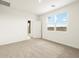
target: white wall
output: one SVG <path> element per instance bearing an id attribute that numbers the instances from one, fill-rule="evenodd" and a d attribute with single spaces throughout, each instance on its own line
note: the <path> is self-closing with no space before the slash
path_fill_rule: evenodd
<path id="1" fill-rule="evenodd" d="M 37 16 L 36 19 L 31 20 L 32 22 L 31 26 L 32 32 L 31 33 L 31 37 L 36 38 L 41 38 L 41 21 L 39 16 Z"/>
<path id="2" fill-rule="evenodd" d="M 53 11 L 48 13 L 41 16 L 43 24 L 42 29 L 43 34 L 43 38 L 48 40 L 56 42 L 70 46 L 77 48 L 79 48 L 79 25 L 78 27 L 79 23 L 79 6 L 78 8 L 79 4 L 79 0 L 78 2 L 73 3 L 67 6 L 64 6 L 64 7 Z M 69 21 L 68 28 L 66 32 L 56 31 L 49 31 L 47 30 L 47 26 L 45 25 L 47 25 L 46 21 L 48 16 L 54 14 L 59 13 L 64 11 L 68 11 L 70 15 L 69 14 L 70 18 L 69 16 Z"/>
<path id="3" fill-rule="evenodd" d="M 37 19 L 36 18 L 36 16 L 32 14 L 30 14 L 26 12 L 22 12 L 22 11 L 11 8 L 3 6 L 4 5 L 0 5 L 0 45 L 5 44 L 6 44 L 19 41 L 26 40 L 27 36 L 27 19 L 30 18 L 33 20 Z M 33 32 L 34 32 L 34 31 L 33 30 Z"/>

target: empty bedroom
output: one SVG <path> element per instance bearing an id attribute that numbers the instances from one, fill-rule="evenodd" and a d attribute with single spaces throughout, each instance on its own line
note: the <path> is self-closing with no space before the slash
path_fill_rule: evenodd
<path id="1" fill-rule="evenodd" d="M 0 0 L 0 58 L 79 58 L 79 25 L 79 0 Z"/>

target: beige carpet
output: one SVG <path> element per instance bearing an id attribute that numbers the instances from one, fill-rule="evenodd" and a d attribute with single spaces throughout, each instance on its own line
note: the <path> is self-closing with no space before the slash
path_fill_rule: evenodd
<path id="1" fill-rule="evenodd" d="M 75 57 L 73 58 L 77 57 L 75 58 L 79 57 L 79 50 L 77 49 L 72 48 L 62 45 L 61 45 L 54 43 L 41 39 L 29 39 L 31 40 L 21 41 L 23 42 L 13 43 L 8 45 L 0 46 L 0 57 L 7 58 L 25 58 L 23 57 L 27 58 L 25 57 L 34 58 L 46 58 L 50 57 L 49 58 L 53 57 L 56 58 L 54 57 L 58 58 L 62 57 L 66 58 L 64 57 L 68 58 L 72 58 Z"/>

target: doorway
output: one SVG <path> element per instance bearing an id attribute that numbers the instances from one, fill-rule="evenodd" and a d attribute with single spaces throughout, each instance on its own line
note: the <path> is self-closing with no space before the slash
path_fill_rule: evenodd
<path id="1" fill-rule="evenodd" d="M 28 35 L 30 39 L 31 37 L 31 20 L 29 20 L 27 21 L 28 29 Z"/>

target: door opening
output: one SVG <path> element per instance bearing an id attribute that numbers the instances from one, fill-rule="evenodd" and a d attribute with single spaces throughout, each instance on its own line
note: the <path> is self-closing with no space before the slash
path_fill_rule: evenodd
<path id="1" fill-rule="evenodd" d="M 31 22 L 32 21 L 28 20 L 28 34 L 31 34 Z"/>
<path id="2" fill-rule="evenodd" d="M 26 38 L 31 39 L 31 20 L 28 20 L 27 22 L 28 28 L 27 26 L 28 30 L 28 37 Z"/>

